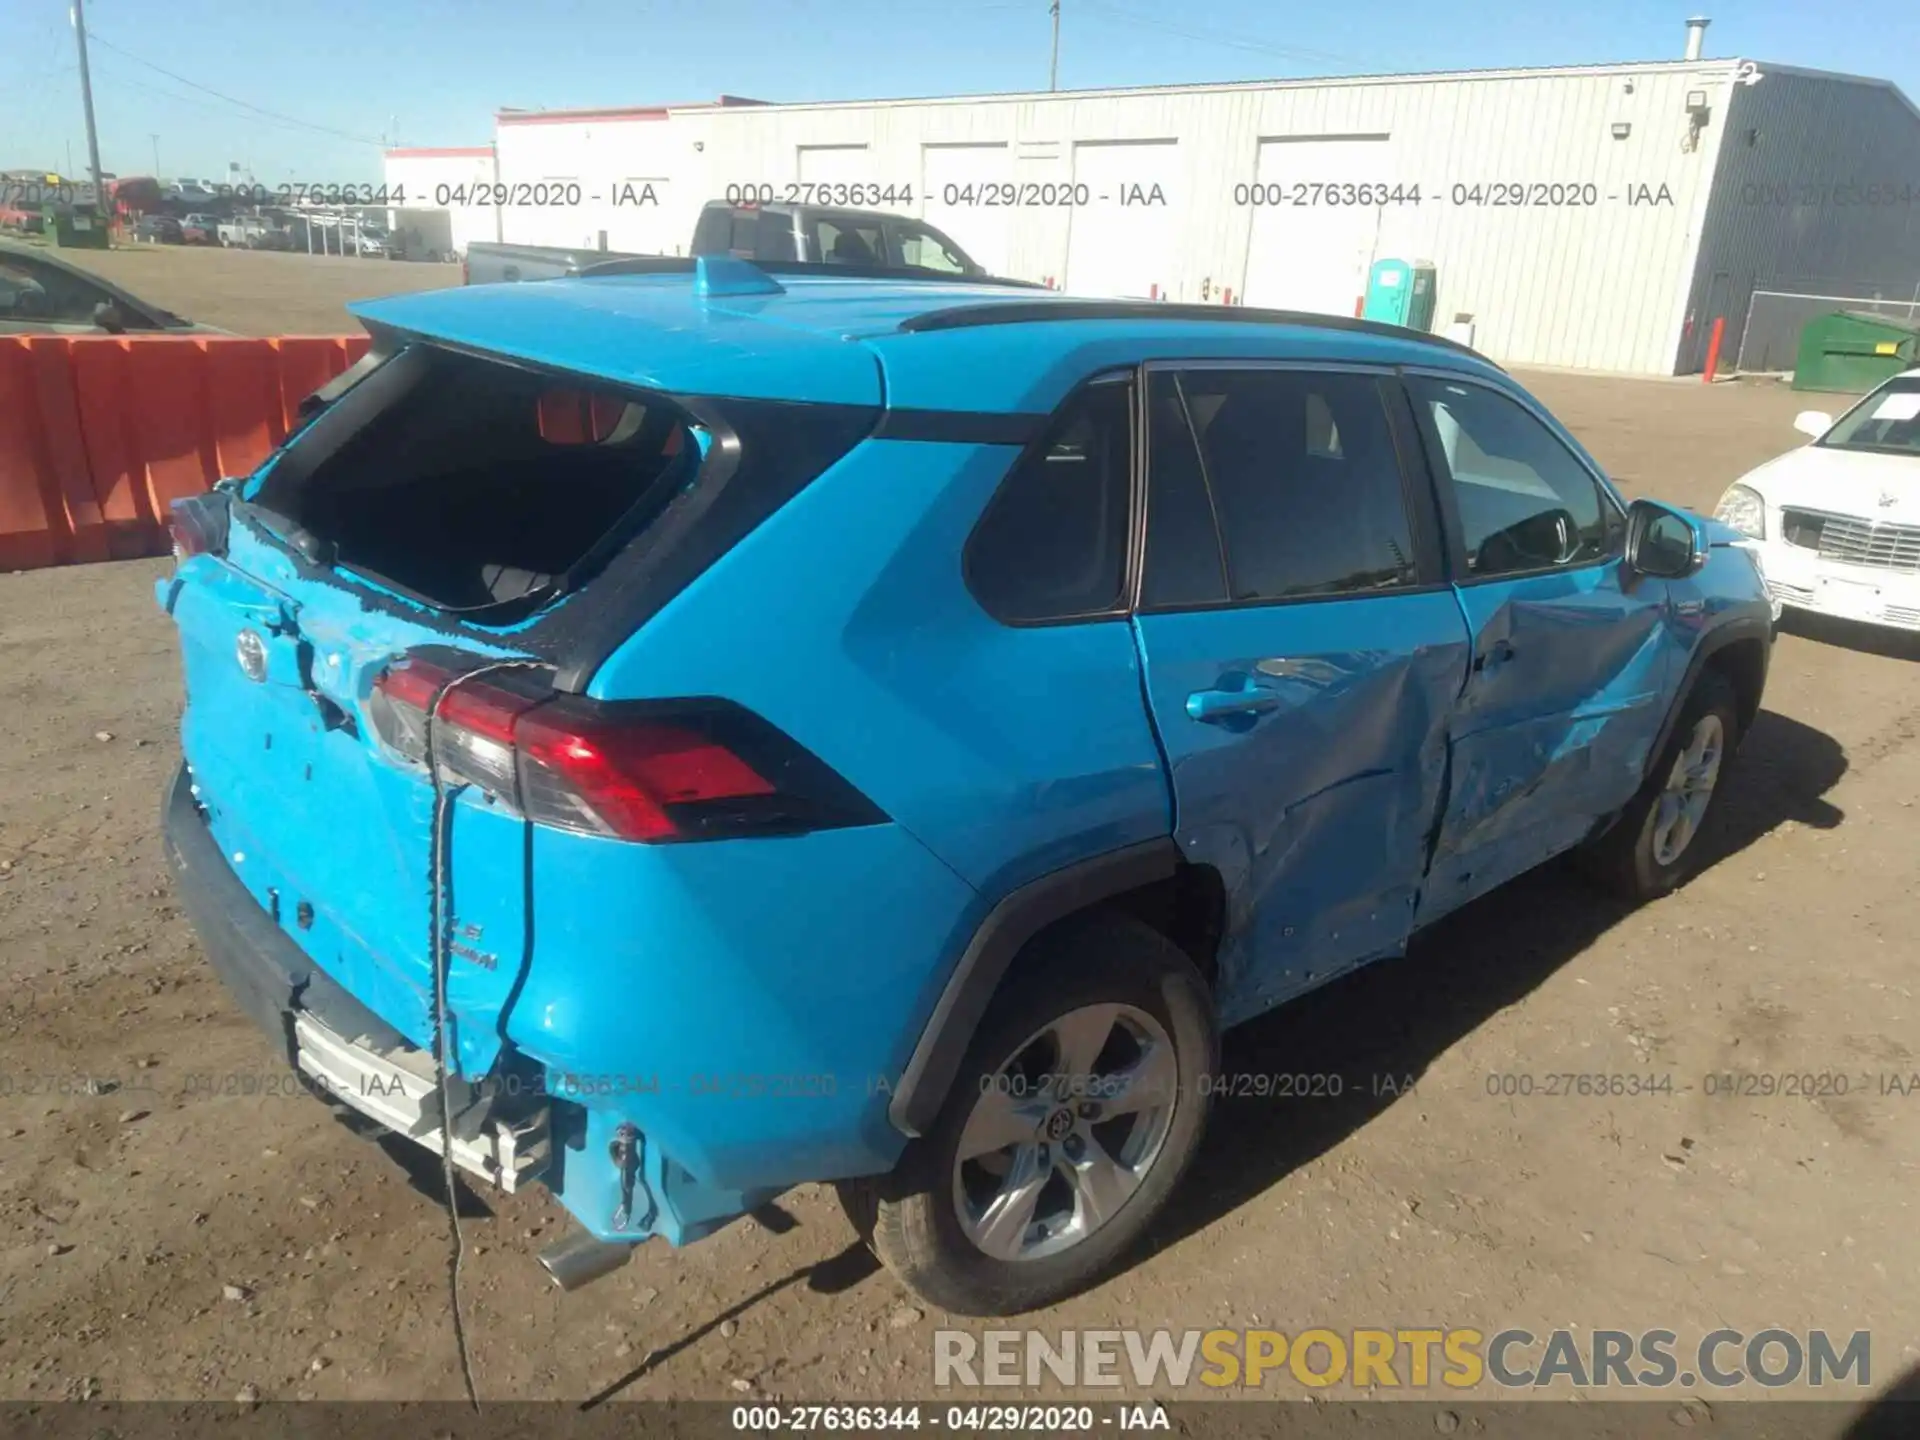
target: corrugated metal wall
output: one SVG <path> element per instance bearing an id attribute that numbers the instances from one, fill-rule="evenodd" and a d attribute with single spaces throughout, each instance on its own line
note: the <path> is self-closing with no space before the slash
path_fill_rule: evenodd
<path id="1" fill-rule="evenodd" d="M 1677 363 L 1683 372 L 1700 370 L 1713 318 L 1724 315 L 1723 364 L 1738 356 L 1750 298 L 1755 288 L 1908 299 L 1920 292 L 1920 116 L 1891 85 L 1769 66 L 1762 63 L 1757 83 L 1728 87 L 1725 124 L 1716 138 L 1719 154 L 1701 249 L 1692 275 Z"/>
<path id="2" fill-rule="evenodd" d="M 1502 361 L 1670 374 L 1710 156 L 1683 148 L 1688 91 L 1721 88 L 1732 66 L 1709 62 L 1548 73 L 1339 81 L 1248 87 L 745 109 L 700 115 L 697 160 L 686 177 L 701 200 L 732 185 L 795 182 L 803 146 L 864 145 L 869 184 L 914 186 L 919 205 L 962 243 L 1002 257 L 1013 274 L 1087 289 L 1076 268 L 1100 290 L 1146 293 L 1149 284 L 1176 301 L 1238 296 L 1291 262 L 1330 276 L 1357 271 L 1347 293 L 1330 277 L 1319 308 L 1351 314 L 1368 260 L 1392 256 L 1437 264 L 1437 325 L 1471 314 L 1476 344 Z M 1110 199 L 1083 206 L 964 207 L 923 191 L 930 147 L 979 146 L 980 178 L 1071 186 L 1090 142 L 1155 142 L 1140 181 L 1160 184 L 1165 205 L 1122 206 L 1112 192 L 1114 150 L 1096 172 Z M 1367 173 L 1279 177 L 1280 189 L 1235 189 L 1277 179 L 1264 142 L 1386 137 L 1364 146 Z M 1419 186 L 1420 202 L 1364 207 L 1360 222 L 1291 203 L 1293 180 Z M 1554 201 L 1581 187 L 1594 204 L 1493 204 L 1495 185 L 1560 186 L 1525 198 Z M 1157 253 L 1160 274 L 1133 273 Z M 672 234 L 690 233 L 690 209 Z M 950 156 L 936 170 L 952 176 Z"/>
<path id="3" fill-rule="evenodd" d="M 494 166 L 492 153 L 411 151 L 387 154 L 384 159 L 384 182 L 390 193 L 403 193 L 406 209 L 444 209 L 449 211 L 452 245 L 462 253 L 473 241 L 494 241 L 499 231 L 494 208 L 486 203 L 444 203 L 454 200 L 457 191 L 471 199 L 474 187 L 491 184 Z M 401 223 L 391 213 L 389 223 Z"/>
<path id="4" fill-rule="evenodd" d="M 502 117 L 497 128 L 500 180 L 508 187 L 501 213 L 502 235 L 510 243 L 592 248 L 602 243 L 610 250 L 682 254 L 692 234 L 692 217 L 706 197 L 695 198 L 685 223 L 669 226 L 663 218 L 670 207 L 663 194 L 684 190 L 690 162 L 698 160 L 679 125 L 664 111 L 578 119 Z"/>
<path id="5" fill-rule="evenodd" d="M 1781 72 L 1751 87 L 1733 83 L 1740 61 L 1694 61 L 1579 69 L 888 102 L 680 109 L 633 118 L 503 118 L 497 140 L 503 182 L 578 183 L 581 204 L 509 207 L 501 219 L 506 240 L 684 254 L 701 204 L 739 186 L 781 199 L 792 185 L 823 179 L 912 195 L 873 206 L 925 215 L 1002 272 L 1085 291 L 1208 301 L 1264 293 L 1351 314 L 1371 259 L 1431 260 L 1437 266 L 1436 329 L 1470 315 L 1475 344 L 1500 361 L 1670 375 L 1698 349 L 1702 307 L 1741 307 L 1752 277 L 1902 264 L 1920 205 L 1844 214 L 1740 204 L 1743 186 L 1881 171 L 1920 183 L 1911 113 L 1888 88 Z M 1419 203 L 1298 205 L 1291 186 L 1316 181 L 1418 189 Z M 1046 188 L 1001 205 L 1007 182 Z M 1720 154 L 1735 168 L 1710 184 Z M 1712 256 L 1700 259 L 1699 238 L 1710 230 Z"/>

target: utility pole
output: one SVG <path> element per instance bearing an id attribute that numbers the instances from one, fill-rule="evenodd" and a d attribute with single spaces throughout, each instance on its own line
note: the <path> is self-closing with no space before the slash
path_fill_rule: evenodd
<path id="1" fill-rule="evenodd" d="M 1057 79 L 1060 25 L 1060 0 L 1052 0 L 1050 11 L 1052 22 L 1052 44 L 1049 87 L 1050 92 L 1057 90 Z"/>
<path id="2" fill-rule="evenodd" d="M 160 175 L 160 162 L 158 146 L 158 134 L 149 132 L 153 148 L 154 177 L 157 181 Z"/>
<path id="3" fill-rule="evenodd" d="M 97 205 L 104 211 L 107 206 L 107 198 L 102 178 L 89 70 L 84 15 L 84 0 L 73 0 L 71 13 L 77 41 L 79 70 L 86 123 L 90 170 Z"/>

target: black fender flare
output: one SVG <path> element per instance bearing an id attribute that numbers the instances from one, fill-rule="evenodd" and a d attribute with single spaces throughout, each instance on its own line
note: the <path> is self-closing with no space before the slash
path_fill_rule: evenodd
<path id="1" fill-rule="evenodd" d="M 902 1074 L 889 1105 L 889 1119 L 896 1128 L 914 1138 L 925 1134 L 944 1107 L 962 1060 L 996 990 L 1022 948 L 1044 928 L 1113 896 L 1174 876 L 1181 857 L 1172 837 L 1161 837 L 1077 862 L 1020 886 L 1002 898 L 982 920 L 945 985 Z"/>
<path id="2" fill-rule="evenodd" d="M 1648 752 L 1643 769 L 1643 779 L 1651 774 L 1666 746 L 1685 706 L 1706 666 L 1715 654 L 1733 644 L 1745 641 L 1757 641 L 1761 644 L 1762 664 L 1762 691 L 1765 683 L 1765 669 L 1770 663 L 1774 627 L 1769 619 L 1742 614 L 1725 620 L 1706 632 L 1694 646 L 1682 684 L 1676 688 L 1660 727 Z"/>

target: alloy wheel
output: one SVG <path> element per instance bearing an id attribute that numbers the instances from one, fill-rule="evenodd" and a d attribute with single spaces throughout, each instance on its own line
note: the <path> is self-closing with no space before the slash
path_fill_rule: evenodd
<path id="1" fill-rule="evenodd" d="M 1173 1044 L 1160 1020 L 1136 1006 L 1112 1003 L 1084 1006 L 1062 1015 L 1029 1037 L 998 1069 L 986 1077 L 957 1144 L 952 1195 L 962 1231 L 979 1250 L 998 1261 L 1032 1261 L 1060 1253 L 1082 1242 L 1109 1222 L 1137 1191 L 1160 1156 L 1171 1128 L 1176 1102 L 1178 1067 Z"/>
<path id="2" fill-rule="evenodd" d="M 1653 854 L 1655 862 L 1663 867 L 1674 865 L 1696 836 L 1710 803 L 1724 754 L 1725 730 L 1720 715 L 1710 712 L 1698 718 L 1686 746 L 1676 758 L 1656 805 L 1653 836 Z"/>

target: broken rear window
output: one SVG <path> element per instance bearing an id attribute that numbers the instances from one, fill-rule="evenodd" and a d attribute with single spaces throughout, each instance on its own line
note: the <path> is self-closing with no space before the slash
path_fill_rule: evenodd
<path id="1" fill-rule="evenodd" d="M 306 534 L 304 549 L 444 609 L 464 612 L 525 607 L 569 589 L 647 526 L 692 479 L 700 464 L 702 445 L 692 421 L 661 397 L 601 387 L 497 360 L 418 344 L 366 376 L 308 428 L 255 499 Z"/>

